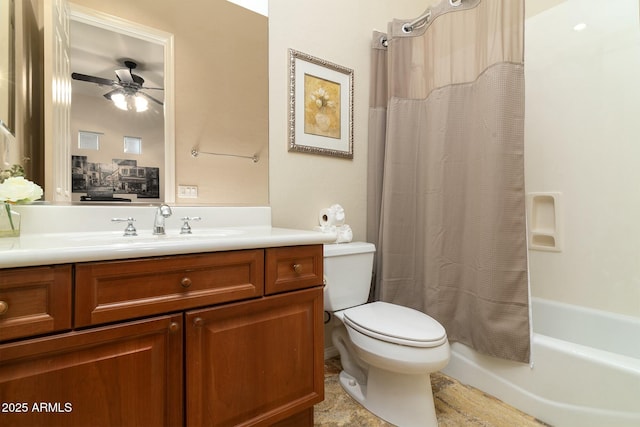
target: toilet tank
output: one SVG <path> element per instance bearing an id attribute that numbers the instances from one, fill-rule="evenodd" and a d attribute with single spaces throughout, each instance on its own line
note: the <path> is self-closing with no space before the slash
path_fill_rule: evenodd
<path id="1" fill-rule="evenodd" d="M 324 245 L 324 276 L 326 284 L 324 290 L 324 310 L 332 312 L 360 305 L 367 302 L 370 290 L 375 247 L 372 243 L 358 242 L 329 244 Z"/>

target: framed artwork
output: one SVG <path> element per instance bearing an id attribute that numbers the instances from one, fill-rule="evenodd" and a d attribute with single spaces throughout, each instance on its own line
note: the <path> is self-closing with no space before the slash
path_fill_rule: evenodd
<path id="1" fill-rule="evenodd" d="M 353 159 L 353 70 L 326 61 L 289 48 L 289 69 L 290 75 L 289 98 L 289 151 L 311 153 Z"/>

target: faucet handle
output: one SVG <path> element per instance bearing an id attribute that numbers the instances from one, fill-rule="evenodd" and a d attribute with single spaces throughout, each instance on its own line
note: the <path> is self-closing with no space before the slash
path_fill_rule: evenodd
<path id="1" fill-rule="evenodd" d="M 184 222 L 181 228 L 180 234 L 192 234 L 191 228 L 189 224 L 189 221 L 200 221 L 202 218 L 198 216 L 194 217 L 183 217 L 180 219 Z"/>
<path id="2" fill-rule="evenodd" d="M 133 221 L 134 223 L 135 219 L 131 217 L 127 217 L 129 218 L 112 218 L 111 221 L 114 222 L 128 222 L 127 226 L 124 231 L 124 236 L 137 236 L 137 232 L 134 226 L 133 225 Z"/>

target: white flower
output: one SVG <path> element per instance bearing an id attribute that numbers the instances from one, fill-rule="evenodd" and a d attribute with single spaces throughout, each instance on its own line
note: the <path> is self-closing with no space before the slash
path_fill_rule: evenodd
<path id="1" fill-rule="evenodd" d="M 30 203 L 42 197 L 43 191 L 40 186 L 28 180 L 21 176 L 16 177 L 11 177 L 4 180 L 4 182 L 0 183 L 0 202 L 18 203 L 19 204 Z"/>
<path id="2" fill-rule="evenodd" d="M 331 101 L 329 94 L 323 87 L 319 88 L 310 95 L 311 100 L 316 106 L 319 110 L 323 110 L 325 107 L 334 108 L 335 102 Z"/>

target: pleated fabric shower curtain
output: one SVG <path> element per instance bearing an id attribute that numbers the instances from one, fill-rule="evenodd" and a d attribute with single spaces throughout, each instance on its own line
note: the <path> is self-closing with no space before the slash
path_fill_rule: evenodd
<path id="1" fill-rule="evenodd" d="M 461 342 L 485 354 L 527 363 L 530 356 L 529 304 L 524 181 L 524 0 L 464 0 L 458 6 L 442 1 L 429 9 L 429 19 L 407 28 L 408 20 L 392 20 L 387 35 L 374 31 L 369 125 L 368 239 L 377 245 L 375 298 L 418 309 L 437 319 L 445 328 L 450 341 Z"/>

